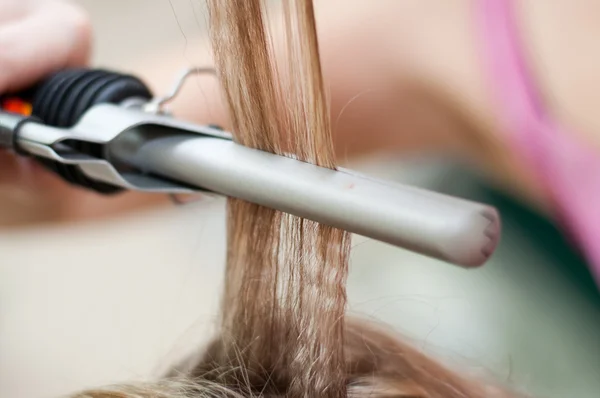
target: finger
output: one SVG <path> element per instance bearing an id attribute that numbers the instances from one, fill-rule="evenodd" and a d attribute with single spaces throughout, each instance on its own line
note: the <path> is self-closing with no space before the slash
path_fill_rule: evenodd
<path id="1" fill-rule="evenodd" d="M 0 93 L 22 89 L 31 85 L 53 72 L 69 66 L 75 66 L 84 65 L 89 59 L 91 43 L 91 32 L 90 23 L 85 14 L 81 10 L 66 3 L 58 2 L 51 2 L 40 6 L 35 12 L 6 25 L 0 27 Z"/>

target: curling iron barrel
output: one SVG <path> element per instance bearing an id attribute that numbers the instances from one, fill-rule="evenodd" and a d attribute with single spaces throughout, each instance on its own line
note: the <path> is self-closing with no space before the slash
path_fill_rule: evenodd
<path id="1" fill-rule="evenodd" d="M 61 105 L 78 109 L 69 117 L 53 116 L 50 124 L 42 114 L 39 121 L 4 113 L 0 115 L 0 145 L 13 146 L 20 153 L 32 156 L 60 173 L 68 175 L 71 182 L 106 193 L 127 189 L 164 193 L 210 192 L 245 200 L 329 225 L 456 264 L 469 267 L 483 264 L 495 250 L 500 236 L 500 221 L 496 210 L 489 206 L 391 182 L 377 180 L 344 170 L 331 170 L 289 158 L 242 146 L 232 141 L 230 134 L 210 126 L 200 126 L 180 121 L 143 104 L 153 104 L 148 92 L 138 88 L 135 93 L 114 95 L 109 100 L 91 101 L 85 107 L 77 102 L 77 98 L 98 98 L 97 94 L 80 89 L 74 99 L 62 100 Z M 46 87 L 47 100 L 52 103 Z M 54 113 L 62 109 L 55 105 Z"/>

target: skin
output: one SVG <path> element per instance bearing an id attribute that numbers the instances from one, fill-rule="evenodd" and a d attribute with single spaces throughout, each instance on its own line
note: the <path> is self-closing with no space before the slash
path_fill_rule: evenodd
<path id="1" fill-rule="evenodd" d="M 497 119 L 479 54 L 479 38 L 471 8 L 474 0 L 443 1 L 439 0 L 319 0 L 316 5 L 323 73 L 330 92 L 336 151 L 342 163 L 348 159 L 383 152 L 394 154 L 441 154 L 458 157 L 483 170 L 506 189 L 539 206 L 548 204 L 548 195 L 508 147 Z M 600 146 L 600 113 L 594 108 L 600 101 L 600 58 L 594 38 L 600 36 L 600 26 L 594 18 L 599 13 L 600 3 L 589 0 L 558 0 L 550 2 L 527 1 L 515 2 L 529 61 L 550 109 L 557 121 L 591 145 Z M 91 26 L 84 13 L 71 2 L 55 0 L 4 0 L 0 9 L 0 93 L 25 87 L 54 70 L 86 63 L 90 52 Z M 167 203 L 167 198 L 131 193 L 108 199 L 67 186 L 53 176 L 6 153 L 0 153 L 0 226 L 93 219 Z M 173 106 L 176 116 L 199 123 L 216 123 L 228 128 L 227 114 L 219 95 L 219 87 L 214 77 L 204 76 L 188 86 Z M 153 69 L 143 68 L 142 76 L 159 93 L 170 86 L 173 74 L 164 72 L 182 69 L 175 49 L 160 52 L 161 64 Z M 211 64 L 210 49 L 206 46 L 195 50 L 201 64 Z M 140 59 L 140 65 L 157 65 L 157 59 Z M 25 32 L 43 32 L 24 41 Z M 281 62 L 283 52 L 278 49 L 278 57 Z"/>

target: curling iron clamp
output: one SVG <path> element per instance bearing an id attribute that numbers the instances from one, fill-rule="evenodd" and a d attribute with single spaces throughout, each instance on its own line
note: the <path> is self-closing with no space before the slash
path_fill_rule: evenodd
<path id="1" fill-rule="evenodd" d="M 345 170 L 333 170 L 236 144 L 230 134 L 215 126 L 191 124 L 171 117 L 164 107 L 178 92 L 187 77 L 195 73 L 213 73 L 210 69 L 197 68 L 187 71 L 179 78 L 171 95 L 156 99 L 143 82 L 135 77 L 102 70 L 77 69 L 61 71 L 22 95 L 3 99 L 0 115 L 0 147 L 9 148 L 18 154 L 32 157 L 71 183 L 104 194 L 112 194 L 125 190 L 132 190 L 168 194 L 183 194 L 206 192 L 238 198 L 315 221 L 465 267 L 481 266 L 494 252 L 500 238 L 500 221 L 497 211 L 489 206 L 395 183 L 373 179 Z"/>

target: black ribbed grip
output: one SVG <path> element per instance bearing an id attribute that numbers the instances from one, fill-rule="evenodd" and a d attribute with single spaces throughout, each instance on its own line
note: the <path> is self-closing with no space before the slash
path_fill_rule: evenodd
<path id="1" fill-rule="evenodd" d="M 32 114 L 42 120 L 47 124 L 58 127 L 72 127 L 88 109 L 97 104 L 106 103 L 118 104 L 127 99 L 138 98 L 149 100 L 152 98 L 152 94 L 146 85 L 136 77 L 99 69 L 95 70 L 85 69 L 66 69 L 55 74 L 37 86 L 31 94 Z"/>

